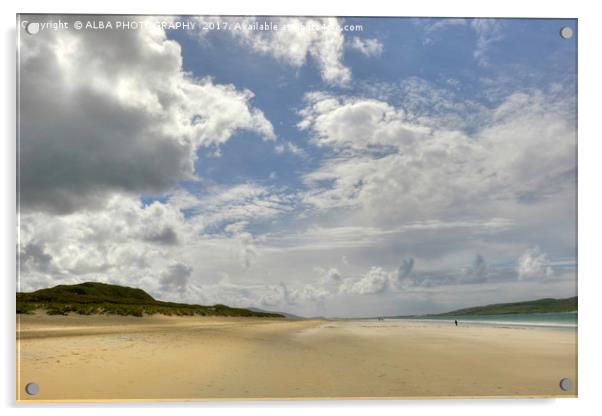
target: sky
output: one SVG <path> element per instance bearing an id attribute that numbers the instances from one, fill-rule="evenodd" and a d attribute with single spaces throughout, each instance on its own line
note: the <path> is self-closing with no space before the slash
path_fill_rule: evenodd
<path id="1" fill-rule="evenodd" d="M 577 178 L 576 83 L 577 29 L 575 20 L 544 19 L 500 19 L 384 18 L 32 16 L 20 17 L 30 22 L 67 23 L 67 29 L 45 24 L 37 34 L 19 34 L 18 251 L 18 291 L 29 291 L 60 284 L 97 281 L 142 288 L 158 299 L 201 304 L 222 304 L 286 312 L 304 316 L 355 317 L 433 313 L 482 304 L 576 295 L 576 184 Z M 562 26 L 572 27 L 574 36 L 567 40 L 558 35 Z"/>

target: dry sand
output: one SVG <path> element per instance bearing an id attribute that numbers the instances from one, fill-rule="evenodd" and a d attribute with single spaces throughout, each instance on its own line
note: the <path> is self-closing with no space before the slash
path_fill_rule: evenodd
<path id="1" fill-rule="evenodd" d="M 461 326 L 457 328 L 446 322 L 428 323 L 404 321 L 302 321 L 274 319 L 207 317 L 173 317 L 49 316 L 39 313 L 20 317 L 17 326 L 18 358 L 17 397 L 19 401 L 171 400 L 301 398 L 389 398 L 514 396 L 529 397 L 564 396 L 575 397 L 577 389 L 564 393 L 557 384 L 562 377 L 577 379 L 576 330 L 515 327 Z M 23 393 L 27 382 L 37 382 L 40 387 L 39 395 L 31 397 Z"/>

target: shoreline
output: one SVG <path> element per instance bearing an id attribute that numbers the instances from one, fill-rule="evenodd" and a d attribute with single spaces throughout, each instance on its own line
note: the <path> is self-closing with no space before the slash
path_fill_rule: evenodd
<path id="1" fill-rule="evenodd" d="M 577 330 L 577 324 L 546 323 L 530 322 L 509 321 L 499 320 L 501 321 L 479 320 L 464 320 L 458 319 L 459 326 L 468 327 L 473 326 L 487 326 L 504 328 L 505 327 L 511 327 L 537 329 L 572 330 Z M 401 321 L 434 324 L 439 324 L 443 326 L 449 325 L 453 325 L 454 319 L 432 319 L 426 318 L 422 319 L 418 318 L 393 318 L 389 319 L 385 318 L 384 321 Z"/>

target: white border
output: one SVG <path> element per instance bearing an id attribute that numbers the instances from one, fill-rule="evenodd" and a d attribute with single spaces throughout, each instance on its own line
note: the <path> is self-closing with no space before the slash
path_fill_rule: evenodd
<path id="1" fill-rule="evenodd" d="M 529 2 L 524 0 L 472 1 L 468 0 L 399 2 L 378 0 L 338 3 L 321 0 L 305 0 L 297 2 L 259 0 L 245 1 L 191 2 L 172 0 L 162 2 L 107 0 L 101 2 L 24 0 L 16 4 L 2 3 L 2 82 L 5 95 L 1 101 L 2 125 L 6 128 L 2 143 L 0 176 L 1 212 L 0 262 L 2 266 L 3 326 L 1 347 L 2 353 L 1 405 L 8 408 L 5 414 L 79 415 L 84 412 L 88 415 L 104 414 L 107 410 L 149 416 L 171 414 L 185 415 L 212 414 L 238 415 L 243 412 L 250 415 L 294 415 L 311 413 L 317 416 L 340 412 L 351 415 L 373 412 L 396 415 L 418 411 L 428 414 L 463 415 L 480 415 L 486 412 L 488 416 L 529 413 L 546 415 L 591 414 L 601 407 L 599 397 L 602 346 L 600 342 L 600 304 L 602 273 L 599 261 L 599 249 L 602 177 L 601 169 L 602 141 L 599 124 L 601 107 L 598 100 L 602 95 L 600 78 L 602 73 L 600 46 L 602 24 L 593 2 L 563 1 Z M 436 16 L 525 17 L 558 17 L 579 18 L 579 313 L 579 399 L 519 400 L 464 400 L 389 402 L 285 402 L 166 404 L 140 404 L 89 406 L 30 406 L 15 409 L 14 343 L 15 239 L 15 16 L 16 12 L 45 13 L 222 14 L 279 15 Z"/>

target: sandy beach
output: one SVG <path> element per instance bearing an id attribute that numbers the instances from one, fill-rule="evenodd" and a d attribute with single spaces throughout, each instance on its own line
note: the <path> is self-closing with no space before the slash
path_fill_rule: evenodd
<path id="1" fill-rule="evenodd" d="M 577 365 L 576 330 L 526 327 L 454 326 L 448 322 L 364 321 L 293 320 L 258 318 L 187 317 L 51 316 L 38 313 L 17 317 L 17 401 L 186 400 L 233 399 L 360 398 L 521 397 L 576 396 Z M 572 391 L 564 392 L 557 385 L 562 377 L 570 377 L 576 385 Z M 38 383 L 40 390 L 37 396 L 27 396 L 23 389 L 28 382 Z"/>

